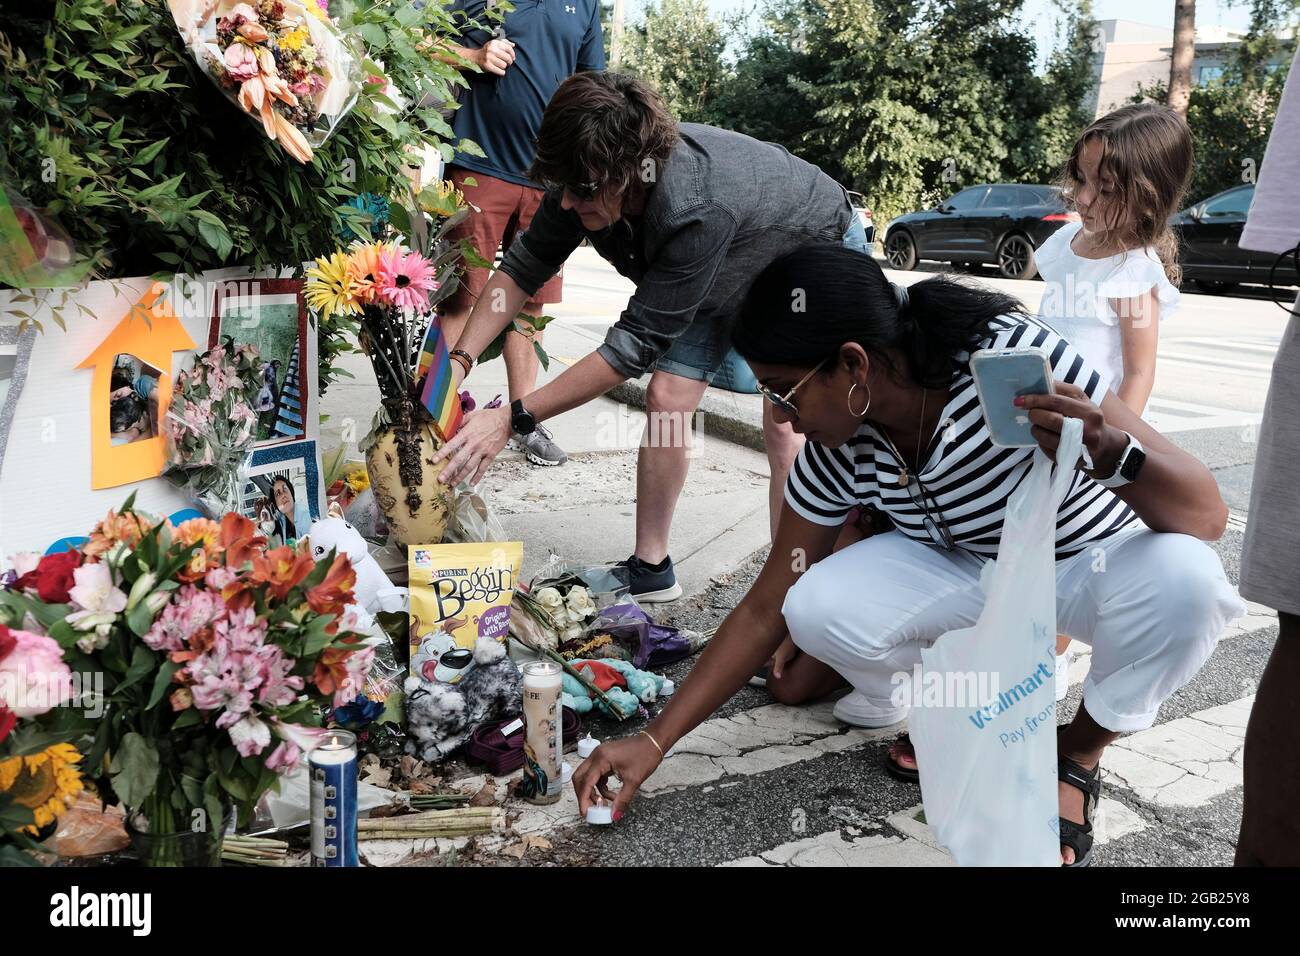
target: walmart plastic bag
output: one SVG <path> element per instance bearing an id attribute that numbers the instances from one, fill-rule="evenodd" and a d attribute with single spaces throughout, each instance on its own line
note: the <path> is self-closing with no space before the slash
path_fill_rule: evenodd
<path id="1" fill-rule="evenodd" d="M 918 706 L 913 710 L 909 729 L 917 754 L 926 820 L 936 836 L 961 866 L 1060 866 L 1056 735 L 1055 668 L 1056 609 L 1055 532 L 1058 509 L 1072 482 L 1080 454 L 1082 422 L 1066 418 L 1055 467 L 1041 450 L 1036 451 L 1030 474 L 1010 498 L 997 559 L 986 564 L 980 581 L 987 600 L 975 626 L 946 633 L 922 653 L 922 675 L 941 674 L 944 689 L 980 689 L 974 700 L 945 699 L 942 706 Z"/>

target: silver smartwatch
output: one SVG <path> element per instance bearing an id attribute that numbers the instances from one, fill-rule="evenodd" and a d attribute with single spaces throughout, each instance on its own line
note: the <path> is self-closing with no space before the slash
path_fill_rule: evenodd
<path id="1" fill-rule="evenodd" d="M 1108 478 L 1094 478 L 1100 485 L 1109 489 L 1116 489 L 1127 485 L 1136 480 L 1146 458 L 1144 449 L 1137 439 L 1127 432 L 1128 443 L 1121 453 L 1114 473 Z"/>

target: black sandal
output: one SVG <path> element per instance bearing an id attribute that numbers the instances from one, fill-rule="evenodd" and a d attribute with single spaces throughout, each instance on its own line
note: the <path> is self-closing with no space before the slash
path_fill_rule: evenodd
<path id="1" fill-rule="evenodd" d="M 1059 817 L 1059 843 L 1072 848 L 1075 854 L 1075 863 L 1061 865 L 1072 867 L 1084 867 L 1089 866 L 1094 840 L 1091 812 L 1096 808 L 1100 794 L 1100 765 L 1089 771 L 1071 759 L 1058 754 L 1058 779 L 1063 782 L 1083 792 L 1085 796 L 1083 811 L 1085 821 L 1081 824 Z"/>
<path id="2" fill-rule="evenodd" d="M 890 751 L 885 758 L 885 769 L 891 776 L 900 781 L 919 785 L 919 769 L 908 768 L 901 765 L 893 755 L 893 751 L 900 746 L 910 748 L 915 761 L 915 750 L 910 740 L 909 732 L 900 732 L 891 746 Z"/>

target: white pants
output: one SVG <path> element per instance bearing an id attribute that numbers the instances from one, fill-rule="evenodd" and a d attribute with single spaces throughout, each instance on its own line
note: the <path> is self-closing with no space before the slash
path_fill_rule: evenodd
<path id="1" fill-rule="evenodd" d="M 1139 526 L 1056 564 L 1058 630 L 1093 647 L 1091 669 L 1084 687 L 1084 707 L 1099 725 L 1117 733 L 1152 727 L 1161 704 L 1196 673 L 1212 652 L 1226 624 L 1247 610 L 1226 578 L 1218 555 L 1204 543 L 1188 535 L 1159 533 Z M 950 552 L 890 532 L 865 539 L 815 564 L 789 591 L 782 610 L 793 641 L 804 652 L 834 668 L 877 707 L 889 708 L 895 673 L 911 674 L 922 649 L 948 631 L 974 625 L 984 604 L 978 576 L 986 560 L 961 550 Z"/>

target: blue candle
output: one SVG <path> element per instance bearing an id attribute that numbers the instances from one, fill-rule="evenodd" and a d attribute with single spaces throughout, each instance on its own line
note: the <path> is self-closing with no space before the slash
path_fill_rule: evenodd
<path id="1" fill-rule="evenodd" d="M 355 735 L 345 730 L 332 730 L 327 738 L 310 752 L 308 760 L 310 777 L 312 866 L 329 867 L 359 867 L 356 831 L 357 809 L 357 751 Z"/>

